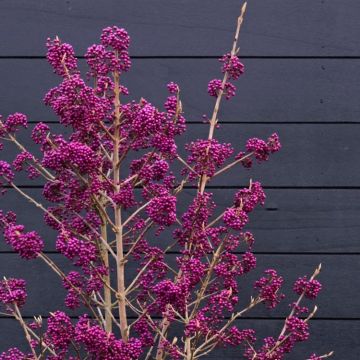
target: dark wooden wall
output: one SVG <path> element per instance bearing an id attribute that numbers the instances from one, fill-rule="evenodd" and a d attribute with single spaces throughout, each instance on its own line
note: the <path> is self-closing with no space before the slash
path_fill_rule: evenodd
<path id="1" fill-rule="evenodd" d="M 268 266 L 274 266 L 286 277 L 288 290 L 296 276 L 312 272 L 318 262 L 324 264 L 321 279 L 325 288 L 318 301 L 320 309 L 312 323 L 312 339 L 288 358 L 297 360 L 306 359 L 311 352 L 336 351 L 335 359 L 359 360 L 360 312 L 359 300 L 360 244 L 360 173 L 359 169 L 360 147 L 360 4 L 358 0 L 250 0 L 241 39 L 241 53 L 247 72 L 238 82 L 238 96 L 224 107 L 220 115 L 222 126 L 217 136 L 232 142 L 240 149 L 249 136 L 266 136 L 277 130 L 283 143 L 283 150 L 268 163 L 249 172 L 240 170 L 218 180 L 212 188 L 221 205 L 226 205 L 236 188 L 247 183 L 249 178 L 261 180 L 266 187 L 268 198 L 266 206 L 255 212 L 249 228 L 256 234 L 259 269 L 254 276 Z M 57 34 L 65 41 L 73 44 L 79 57 L 83 54 L 87 46 L 97 41 L 102 28 L 113 24 L 127 28 L 132 38 L 133 69 L 125 79 L 134 98 L 142 96 L 160 106 L 166 94 L 165 84 L 171 80 L 178 82 L 182 88 L 184 108 L 189 122 L 187 138 L 205 135 L 206 130 L 201 123 L 202 114 L 209 114 L 213 101 L 206 93 L 207 82 L 219 74 L 217 58 L 229 49 L 235 22 L 241 3 L 237 0 L 1 0 L 0 8 L 0 113 L 4 115 L 17 111 L 26 113 L 33 123 L 44 121 L 56 123 L 56 118 L 41 102 L 44 93 L 58 82 L 44 59 L 46 38 Z M 24 310 L 25 317 L 47 313 L 57 308 L 62 308 L 57 279 L 38 262 L 21 262 L 4 243 L 0 243 L 0 275 L 26 277 L 30 287 L 28 304 Z M 29 205 L 24 206 L 17 195 L 10 191 L 6 197 L 0 198 L 1 208 L 14 208 L 25 225 L 39 230 L 47 239 L 46 251 L 53 257 L 58 257 L 54 250 L 53 233 L 40 224 L 42 214 L 36 214 Z M 261 336 L 276 334 L 287 311 L 285 304 L 275 311 L 256 310 L 240 322 L 244 327 L 255 326 Z M 0 317 L 0 350 L 22 343 L 19 326 L 12 320 Z M 41 193 L 41 183 L 31 183 L 25 178 L 19 178 L 18 183 L 37 198 Z M 233 350 L 224 350 L 207 358 L 240 359 L 240 354 Z M 11 160 L 14 154 L 8 151 L 0 156 Z M 190 188 L 184 195 L 191 196 Z"/>

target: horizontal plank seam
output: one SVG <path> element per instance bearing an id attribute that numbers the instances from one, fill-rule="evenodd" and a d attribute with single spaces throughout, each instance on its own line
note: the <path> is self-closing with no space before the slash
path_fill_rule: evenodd
<path id="1" fill-rule="evenodd" d="M 347 125 L 360 124 L 360 121 L 273 121 L 269 122 L 263 121 L 232 121 L 226 120 L 228 121 L 221 121 L 219 125 L 234 125 L 239 124 L 250 125 L 254 124 L 255 125 L 285 125 L 289 124 L 294 125 Z M 202 121 L 187 121 L 187 125 L 199 125 L 207 124 Z M 41 121 L 42 123 L 53 124 L 57 124 L 61 125 L 60 121 L 44 120 L 46 121 Z M 31 120 L 27 122 L 30 124 L 38 124 L 40 121 Z"/>
<path id="2" fill-rule="evenodd" d="M 286 59 L 293 60 L 291 59 L 299 60 L 318 59 L 353 60 L 360 60 L 360 55 L 348 55 L 350 56 L 342 55 L 338 56 L 308 55 L 310 56 L 296 55 L 293 56 L 289 55 L 241 55 L 241 59 Z M 175 59 L 217 59 L 223 56 L 221 55 L 134 55 L 130 58 L 135 59 Z M 27 60 L 36 59 L 44 59 L 47 57 L 44 55 L 0 55 L 0 59 L 23 59 Z M 80 59 L 85 59 L 85 57 L 78 55 L 77 58 Z"/>
<path id="3" fill-rule="evenodd" d="M 296 251 L 292 252 L 286 251 L 287 252 L 263 251 L 253 251 L 252 253 L 255 255 L 267 255 L 271 256 L 276 255 L 284 256 L 288 255 L 305 256 L 316 256 L 320 255 L 333 256 L 359 256 L 360 252 L 325 252 L 321 251 L 317 252 L 318 251 L 304 252 Z M 17 253 L 13 251 L 9 250 L 1 250 L 0 255 L 17 255 Z M 59 251 L 51 250 L 46 250 L 42 253 L 53 255 L 60 255 Z M 181 255 L 181 252 L 177 251 L 169 251 L 165 254 L 170 255 Z M 234 251 L 233 254 L 244 254 L 244 251 Z"/>
<path id="4" fill-rule="evenodd" d="M 268 186 L 263 184 L 263 188 L 265 189 L 274 190 L 360 190 L 360 186 L 285 186 Z M 240 187 L 248 187 L 248 184 L 241 184 L 237 185 L 228 186 L 224 185 L 222 186 L 220 185 L 217 186 L 213 185 L 207 185 L 207 189 L 214 189 L 212 190 L 220 189 L 237 189 Z M 189 189 L 197 189 L 197 187 L 195 186 L 184 186 L 184 188 Z"/>
<path id="5" fill-rule="evenodd" d="M 352 317 L 316 317 L 311 319 L 311 321 L 359 321 L 360 319 L 360 318 L 356 317 L 352 318 Z M 275 321 L 284 320 L 287 318 L 285 317 L 273 317 L 255 316 L 251 317 L 247 316 L 249 317 L 241 317 L 242 320 L 270 320 Z M 0 320 L 3 319 L 11 319 L 16 320 L 10 316 L 8 316 L 0 315 Z M 33 319 L 33 316 L 25 315 L 21 316 L 25 319 Z M 79 319 L 77 318 L 81 315 L 70 315 L 68 316 L 72 319 Z M 41 315 L 41 317 L 46 319 L 50 317 L 47 315 Z M 132 316 L 128 316 L 128 319 L 137 319 L 136 317 Z M 161 319 L 161 317 L 154 316 L 153 319 Z M 34 316 L 38 316 L 38 314 L 34 314 Z M 229 319 L 229 317 L 225 317 L 225 319 Z"/>
<path id="6" fill-rule="evenodd" d="M 360 186 L 285 186 L 268 186 L 263 184 L 262 187 L 268 190 L 360 190 Z M 223 185 L 224 186 L 218 185 L 208 185 L 206 189 L 217 190 L 225 190 L 227 189 L 232 190 L 236 190 L 242 187 L 247 187 L 249 184 L 240 184 L 234 185 L 229 186 Z M 29 189 L 42 189 L 44 185 L 40 184 L 36 185 L 24 184 L 17 184 L 18 188 Z M 197 189 L 197 186 L 184 186 L 184 189 Z M 11 186 L 5 185 L 1 188 L 7 189 L 11 189 Z"/>

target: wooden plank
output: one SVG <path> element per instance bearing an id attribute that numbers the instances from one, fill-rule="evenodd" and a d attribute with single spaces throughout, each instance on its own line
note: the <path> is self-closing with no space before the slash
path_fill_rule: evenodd
<path id="1" fill-rule="evenodd" d="M 292 360 L 303 360 L 309 357 L 312 353 L 323 354 L 333 350 L 335 351 L 334 359 L 339 356 L 348 360 L 357 360 L 360 347 L 358 340 L 360 329 L 360 321 L 328 320 L 314 320 L 311 324 L 311 333 L 310 340 L 303 343 L 298 343 L 290 356 Z M 24 339 L 22 330 L 16 320 L 10 319 L 0 319 L 0 332 L 2 335 L 0 338 L 0 352 L 15 346 L 27 351 L 28 347 Z M 264 337 L 271 336 L 275 336 L 280 332 L 282 324 L 282 320 L 250 320 L 242 319 L 236 321 L 235 325 L 241 329 L 250 328 L 256 329 L 258 344 Z M 242 349 L 238 348 L 221 348 L 203 358 L 209 360 L 216 360 L 220 358 L 228 360 L 237 360 L 241 359 Z"/>
<path id="2" fill-rule="evenodd" d="M 359 256 L 353 255 L 257 255 L 258 264 L 255 270 L 240 280 L 240 297 L 239 310 L 247 305 L 252 294 L 253 296 L 252 285 L 262 274 L 265 269 L 274 268 L 285 278 L 284 293 L 289 296 L 275 309 L 270 311 L 261 306 L 248 313 L 247 316 L 276 317 L 288 315 L 288 303 L 295 301 L 296 297 L 291 290 L 293 282 L 300 276 L 312 274 L 316 266 L 321 262 L 324 267 L 320 279 L 324 288 L 316 302 L 319 306 L 318 318 L 360 318 L 360 310 L 358 306 L 357 294 L 360 284 L 360 278 L 352 276 L 360 271 L 360 265 Z M 56 309 L 63 309 L 64 291 L 56 274 L 52 273 L 40 259 L 27 262 L 18 258 L 16 254 L 0 254 L 0 276 L 24 278 L 27 282 L 29 296 L 23 311 L 24 315 L 29 316 L 36 314 L 45 315 Z M 55 254 L 50 256 L 60 268 L 67 272 L 73 269 L 68 260 L 59 254 Z M 137 264 L 132 261 L 128 263 L 126 275 L 128 284 L 135 275 L 137 270 Z M 168 254 L 168 262 L 175 267 L 176 255 Z M 350 284 L 343 279 L 352 279 Z M 51 283 L 51 291 L 48 290 Z"/>
<path id="3" fill-rule="evenodd" d="M 228 50 L 233 37 L 236 18 L 240 11 L 241 2 L 237 0 L 222 1 L 218 0 L 197 1 L 185 0 L 180 2 L 161 0 L 134 0 L 130 2 L 123 0 L 104 0 L 100 3 L 95 0 L 88 0 L 85 7 L 80 0 L 51 2 L 44 0 L 2 0 L 0 6 L 0 55 L 42 55 L 44 51 L 44 42 L 48 36 L 60 35 L 64 40 L 73 44 L 79 54 L 83 54 L 87 46 L 97 41 L 102 27 L 113 25 L 124 27 L 128 30 L 132 38 L 132 55 L 163 55 L 167 56 L 192 55 L 220 55 Z M 324 1 L 298 0 L 278 0 L 267 2 L 257 0 L 250 2 L 241 38 L 242 53 L 248 55 L 282 56 L 359 55 L 359 40 L 358 36 L 360 29 L 357 16 L 360 6 L 358 0 L 347 0 L 345 7 L 341 0 Z"/>
<path id="4" fill-rule="evenodd" d="M 240 165 L 235 167 L 226 173 L 214 178 L 209 185 L 216 186 L 239 186 L 248 184 L 250 178 L 260 182 L 267 186 L 302 187 L 357 187 L 360 182 L 360 172 L 353 168 L 360 156 L 360 149 L 358 145 L 359 134 L 358 136 L 359 124 L 335 124 L 331 125 L 311 124 L 224 124 L 216 133 L 216 138 L 223 142 L 230 142 L 234 145 L 236 152 L 242 151 L 248 138 L 255 137 L 266 138 L 274 132 L 278 132 L 283 146 L 282 150 L 278 153 L 273 155 L 269 161 L 260 165 L 255 164 L 251 170 L 243 169 Z M 200 124 L 188 125 L 188 130 L 185 136 L 178 138 L 179 154 L 186 156 L 183 149 L 185 142 L 207 137 L 208 125 Z M 15 156 L 15 149 L 9 145 L 0 155 L 3 160 L 11 161 Z M 27 137 L 27 131 L 21 133 L 19 137 L 29 149 L 34 149 L 32 140 Z M 39 179 L 33 182 L 21 174 L 16 180 L 21 184 L 39 184 Z M 52 129 L 56 133 L 62 132 L 61 127 L 53 125 Z M 179 170 L 180 165 L 175 162 L 173 170 Z M 128 163 L 124 163 L 123 169 L 128 169 Z"/>
<path id="5" fill-rule="evenodd" d="M 266 189 L 267 198 L 265 206 L 257 208 L 251 216 L 247 230 L 252 231 L 256 239 L 254 250 L 258 252 L 296 253 L 300 252 L 341 253 L 360 252 L 360 246 L 358 238 L 360 223 L 360 190 L 340 190 L 282 189 L 278 190 Z M 5 197 L 0 198 L 0 208 L 7 211 L 12 210 L 17 213 L 19 223 L 24 224 L 27 230 L 37 230 L 45 240 L 47 251 L 55 251 L 56 232 L 44 225 L 42 212 L 36 209 L 13 190 L 9 190 Z M 218 206 L 215 216 L 232 203 L 233 195 L 236 191 L 231 189 L 213 189 L 214 199 Z M 196 190 L 186 189 L 179 198 L 178 207 L 179 218 L 187 206 Z M 172 236 L 169 230 L 152 240 L 160 245 L 167 246 L 169 240 Z M 22 189 L 37 200 L 44 204 L 41 194 L 42 189 Z M 10 247 L 1 238 L 0 245 L 0 251 L 11 251 Z"/>
<path id="6" fill-rule="evenodd" d="M 236 122 L 359 122 L 360 106 L 354 93 L 360 93 L 360 85 L 357 80 L 360 76 L 359 60 L 311 59 L 245 59 L 246 72 L 236 84 L 238 88 L 237 96 L 229 101 L 224 101 L 221 107 L 219 121 Z M 217 59 L 134 59 L 132 71 L 123 76 L 125 85 L 129 87 L 131 94 L 129 100 L 144 97 L 161 108 L 167 96 L 166 84 L 171 81 L 179 82 L 184 110 L 188 122 L 201 121 L 204 114 L 210 117 L 215 101 L 206 92 L 208 81 L 221 76 L 219 65 Z M 53 75 L 50 67 L 44 59 L 0 59 L 0 77 L 5 85 L 0 88 L 0 113 L 5 116 L 16 111 L 26 113 L 31 121 L 57 121 L 57 117 L 41 101 L 47 91 L 60 82 L 59 77 Z M 86 72 L 85 60 L 81 60 L 81 69 Z"/>

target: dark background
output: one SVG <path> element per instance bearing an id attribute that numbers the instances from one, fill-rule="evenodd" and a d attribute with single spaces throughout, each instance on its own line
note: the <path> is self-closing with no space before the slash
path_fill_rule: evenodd
<path id="1" fill-rule="evenodd" d="M 321 262 L 324 269 L 320 277 L 325 289 L 318 300 L 319 310 L 311 326 L 312 336 L 310 341 L 299 346 L 289 359 L 307 359 L 312 352 L 322 353 L 335 349 L 335 359 L 358 360 L 360 327 L 359 280 L 360 173 L 359 169 L 360 59 L 360 0 L 250 0 L 240 41 L 241 55 L 247 71 L 238 83 L 237 97 L 225 104 L 220 114 L 221 128 L 216 134 L 218 138 L 231 142 L 240 150 L 249 136 L 265 137 L 277 130 L 284 148 L 268 162 L 248 172 L 240 169 L 216 181 L 212 190 L 222 206 L 229 203 L 236 188 L 247 184 L 250 177 L 264 183 L 268 197 L 265 207 L 255 212 L 249 228 L 255 233 L 259 267 L 254 278 L 266 267 L 275 267 L 287 279 L 285 289 L 289 289 L 297 276 L 309 273 Z M 237 0 L 86 0 L 81 1 L 39 0 L 0 0 L 0 113 L 5 116 L 16 111 L 26 113 L 32 122 L 44 121 L 56 124 L 56 117 L 41 103 L 44 93 L 59 82 L 44 59 L 46 38 L 57 35 L 75 47 L 77 55 L 82 56 L 88 46 L 98 40 L 102 28 L 109 25 L 125 26 L 132 38 L 133 69 L 124 78 L 133 98 L 145 97 L 160 107 L 166 95 L 165 84 L 170 81 L 178 82 L 181 88 L 185 113 L 189 123 L 187 138 L 205 136 L 207 129 L 201 123 L 203 113 L 210 115 L 213 101 L 206 93 L 207 81 L 220 76 L 217 58 L 230 49 L 236 20 L 242 4 Z M 62 295 L 58 279 L 38 261 L 23 262 L 1 241 L 0 250 L 0 275 L 25 277 L 30 288 L 28 303 L 24 310 L 25 317 L 47 313 L 61 307 Z M 30 228 L 38 229 L 46 239 L 46 251 L 61 263 L 61 259 L 54 251 L 53 233 L 41 225 L 41 215 L 10 190 L 6 197 L 0 198 L 1 208 L 17 210 L 20 221 Z M 262 337 L 278 334 L 287 311 L 286 303 L 274 311 L 255 310 L 239 322 L 244 328 L 254 326 Z M 23 345 L 20 327 L 15 321 L 0 316 L 0 351 L 14 345 Z M 19 176 L 17 184 L 37 198 L 41 196 L 41 185 Z M 206 358 L 240 359 L 240 352 L 225 349 Z M 15 155 L 9 150 L 0 157 L 10 159 Z M 191 190 L 186 190 L 185 196 L 191 196 Z M 289 301 L 295 300 L 289 291 Z"/>

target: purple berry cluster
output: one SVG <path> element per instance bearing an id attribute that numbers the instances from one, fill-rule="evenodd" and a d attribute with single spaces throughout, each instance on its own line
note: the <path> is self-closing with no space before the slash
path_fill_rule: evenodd
<path id="1" fill-rule="evenodd" d="M 25 303 L 27 297 L 27 293 L 25 288 L 26 282 L 22 279 L 11 278 L 7 279 L 0 280 L 0 302 L 4 305 L 6 305 L 8 309 L 12 309 L 12 305 L 16 305 L 18 307 L 22 307 Z"/>
<path id="2" fill-rule="evenodd" d="M 312 279 L 308 280 L 306 275 L 303 277 L 299 278 L 295 283 L 293 288 L 294 292 L 300 295 L 304 293 L 305 297 L 309 298 L 310 299 L 316 299 L 318 295 L 322 288 L 322 287 L 321 283 L 317 280 Z"/>
<path id="3" fill-rule="evenodd" d="M 0 139 L 12 142 L 20 149 L 11 164 L 0 159 L 0 188 L 11 187 L 43 212 L 44 222 L 56 232 L 56 239 L 52 245 L 67 263 L 67 268 L 62 269 L 44 251 L 44 241 L 36 231 L 26 231 L 12 212 L 0 212 L 0 227 L 3 231 L 5 242 L 24 259 L 45 262 L 59 277 L 59 283 L 66 291 L 64 302 L 69 312 L 56 309 L 44 320 L 36 317 L 33 323 L 22 319 L 20 310 L 27 298 L 24 280 L 12 278 L 0 281 L 0 302 L 6 313 L 18 319 L 24 331 L 31 352 L 24 354 L 21 349 L 12 348 L 0 354 L 0 360 L 30 359 L 79 360 L 196 359 L 221 346 L 239 347 L 245 359 L 260 360 L 281 360 L 298 343 L 309 338 L 308 320 L 314 315 L 299 303 L 303 298 L 316 299 L 322 285 L 313 277 L 299 277 L 292 289 L 300 298 L 291 304 L 291 311 L 279 336 L 258 339 L 254 329 L 244 328 L 236 320 L 256 306 L 262 304 L 272 309 L 285 297 L 282 292 L 283 278 L 272 268 L 253 284 L 253 295 L 242 310 L 242 287 L 249 272 L 255 271 L 258 262 L 253 252 L 255 236 L 245 229 L 255 208 L 264 204 L 266 196 L 260 182 L 251 181 L 248 187 L 235 191 L 232 203 L 223 207 L 206 186 L 226 171 L 251 167 L 254 159 L 262 163 L 281 148 L 278 134 L 272 134 L 266 141 L 251 137 L 235 156 L 233 144 L 219 142 L 214 136 L 222 98 L 229 99 L 235 95 L 235 82 L 245 71 L 237 53 L 237 39 L 245 9 L 243 6 L 233 50 L 220 58 L 223 79 L 210 80 L 207 93 L 216 98 L 207 137 L 189 141 L 182 149 L 177 141 L 186 129 L 179 84 L 171 82 L 166 86 L 169 93 L 161 109 L 145 98 L 127 101 L 129 90 L 119 82 L 132 65 L 129 54 L 130 37 L 124 29 L 115 26 L 104 28 L 99 43 L 90 46 L 85 55 L 89 69 L 84 79 L 77 66 L 77 61 L 73 47 L 56 38 L 47 42 L 47 58 L 55 73 L 60 76 L 60 83 L 45 95 L 44 101 L 56 114 L 64 130 L 57 135 L 48 124 L 40 123 L 32 127 L 31 138 L 41 155 L 35 157 L 14 137 L 19 130 L 28 127 L 26 116 L 20 113 L 10 114 L 4 122 L 0 117 Z M 40 179 L 43 183 L 43 201 L 36 200 L 17 186 L 14 172 L 26 171 L 29 179 Z M 74 308 L 81 315 L 77 318 L 71 315 Z M 311 360 L 322 358 L 312 354 Z"/>
<path id="4" fill-rule="evenodd" d="M 225 94 L 225 98 L 228 100 L 233 97 L 236 93 L 236 86 L 227 79 L 238 80 L 240 76 L 244 73 L 244 65 L 240 61 L 237 55 L 229 53 L 224 55 L 218 60 L 223 64 L 222 71 L 225 75 L 224 80 L 218 79 L 214 79 L 209 82 L 207 91 L 209 95 L 216 98 L 223 93 Z"/>
<path id="5" fill-rule="evenodd" d="M 24 233 L 24 225 L 16 225 L 10 224 L 4 227 L 4 237 L 6 242 L 12 247 L 15 252 L 19 253 L 20 256 L 25 259 L 33 259 L 37 257 L 42 251 L 44 247 L 44 243 L 41 237 L 34 231 Z"/>

